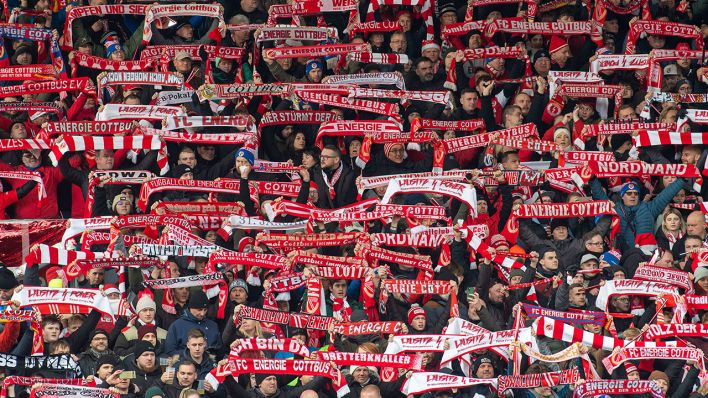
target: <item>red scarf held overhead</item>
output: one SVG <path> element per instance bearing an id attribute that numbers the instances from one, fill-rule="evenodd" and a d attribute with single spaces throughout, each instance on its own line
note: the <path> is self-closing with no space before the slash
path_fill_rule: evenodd
<path id="1" fill-rule="evenodd" d="M 608 201 L 592 201 L 586 202 L 548 204 L 534 204 L 522 205 L 512 213 L 503 230 L 502 233 L 509 242 L 516 242 L 519 230 L 518 221 L 519 218 L 567 218 L 586 217 L 607 214 L 613 216 L 613 225 L 618 224 L 619 217 L 615 211 L 612 202 Z M 617 232 L 613 226 L 612 236 Z"/>

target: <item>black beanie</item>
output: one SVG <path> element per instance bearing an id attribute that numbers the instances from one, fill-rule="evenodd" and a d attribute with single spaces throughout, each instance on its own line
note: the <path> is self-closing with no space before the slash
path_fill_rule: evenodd
<path id="1" fill-rule="evenodd" d="M 472 365 L 472 369 L 473 374 L 475 374 L 481 365 L 485 363 L 489 363 L 490 364 L 494 367 L 494 363 L 493 359 L 490 355 L 484 354 L 479 356 L 473 361 Z M 495 372 L 496 374 L 496 370 L 495 368 Z"/>
<path id="2" fill-rule="evenodd" d="M 550 223 L 550 227 L 551 233 L 555 228 L 560 227 L 564 227 L 568 228 L 569 226 L 568 220 L 565 218 L 554 218 Z"/>
<path id="3" fill-rule="evenodd" d="M 15 276 L 9 269 L 4 266 L 0 266 L 0 289 L 5 290 L 13 289 L 19 285 Z"/>
<path id="4" fill-rule="evenodd" d="M 144 340 L 137 340 L 135 344 L 134 355 L 135 359 L 139 358 L 143 353 L 148 352 L 155 352 L 155 348 L 151 342 Z"/>
<path id="5" fill-rule="evenodd" d="M 271 374 L 263 373 L 255 373 L 254 376 L 256 380 L 256 386 L 259 387 L 262 382 L 268 377 L 272 375 Z"/>
<path id="6" fill-rule="evenodd" d="M 191 309 L 206 309 L 208 306 L 208 299 L 205 293 L 200 290 L 198 290 L 191 293 L 189 298 L 188 307 Z"/>
<path id="7" fill-rule="evenodd" d="M 114 369 L 118 366 L 119 360 L 114 354 L 104 354 L 97 359 L 95 367 L 95 370 L 97 373 L 101 366 L 105 365 L 106 364 L 112 365 Z"/>
<path id="8" fill-rule="evenodd" d="M 109 336 L 108 332 L 107 332 L 103 329 L 98 328 L 100 329 L 95 329 L 91 331 L 88 341 L 91 342 L 95 336 L 101 334 L 106 336 L 107 339 Z"/>

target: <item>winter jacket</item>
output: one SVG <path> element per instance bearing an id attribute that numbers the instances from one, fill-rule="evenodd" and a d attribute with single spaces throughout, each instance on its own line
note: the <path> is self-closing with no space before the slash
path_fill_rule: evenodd
<path id="1" fill-rule="evenodd" d="M 203 331 L 207 340 L 207 345 L 209 349 L 220 349 L 222 345 L 221 338 L 217 324 L 213 320 L 206 318 L 200 321 L 195 318 L 188 309 L 185 309 L 180 318 L 173 322 L 168 331 L 165 346 L 165 354 L 173 355 L 186 348 L 187 334 L 190 330 L 196 328 Z"/>
<path id="2" fill-rule="evenodd" d="M 224 382 L 228 396 L 230 397 L 245 398 L 299 398 L 301 393 L 306 390 L 311 390 L 318 391 L 322 389 L 325 381 L 323 377 L 314 377 L 309 383 L 291 389 L 285 390 L 278 388 L 274 394 L 269 396 L 264 395 L 259 388 L 248 390 L 244 389 L 233 376 L 227 376 Z"/>
<path id="3" fill-rule="evenodd" d="M 563 240 L 547 239 L 543 239 L 533 232 L 530 225 L 531 221 L 523 220 L 519 223 L 519 238 L 532 249 L 538 246 L 549 246 L 554 248 L 558 256 L 561 269 L 565 270 L 578 263 L 582 255 L 586 251 L 583 239 L 569 237 Z M 606 235 L 609 230 L 611 223 L 611 218 L 603 216 L 594 230 L 603 236 Z"/>
<path id="4" fill-rule="evenodd" d="M 180 361 L 189 360 L 193 362 L 197 365 L 197 375 L 198 380 L 203 380 L 206 376 L 215 366 L 215 364 L 209 357 L 206 353 L 203 356 L 201 363 L 197 363 L 191 356 L 187 350 L 188 349 L 184 349 L 179 356 Z"/>
<path id="5" fill-rule="evenodd" d="M 679 178 L 659 193 L 654 199 L 649 202 L 640 201 L 636 206 L 625 206 L 621 199 L 615 202 L 615 207 L 620 219 L 620 230 L 617 241 L 621 249 L 630 248 L 635 246 L 635 236 L 646 233 L 654 234 L 654 222 L 671 200 L 680 190 L 688 185 L 686 179 Z M 609 200 L 609 198 L 602 188 L 600 182 L 596 179 L 591 179 L 590 184 L 593 200 Z"/>
<path id="6" fill-rule="evenodd" d="M 104 355 L 115 355 L 109 348 L 104 352 L 100 354 L 89 348 L 89 349 L 80 354 L 78 362 L 84 375 L 94 375 L 96 372 L 96 364 L 100 357 Z"/>
<path id="7" fill-rule="evenodd" d="M 333 187 L 335 194 L 334 198 L 331 198 L 327 184 L 324 180 L 322 169 L 318 166 L 314 167 L 311 173 L 312 180 L 317 184 L 318 190 L 318 201 L 315 205 L 320 208 L 330 209 L 342 207 L 354 203 L 357 197 L 355 181 L 357 177 L 351 169 L 343 163 L 340 163 L 342 168 L 341 175 Z"/>
<path id="8" fill-rule="evenodd" d="M 135 371 L 136 377 L 130 381 L 139 387 L 142 394 L 151 386 L 158 382 L 162 374 L 161 368 L 157 365 L 152 372 L 147 372 L 139 368 L 136 363 L 134 355 L 132 354 L 127 357 L 123 361 L 127 370 L 131 371 Z"/>
<path id="9" fill-rule="evenodd" d="M 42 166 L 35 170 L 43 174 L 42 178 L 47 197 L 42 200 L 44 205 L 40 206 L 38 202 L 39 198 L 37 186 L 15 204 L 15 218 L 20 219 L 50 219 L 57 218 L 59 214 L 57 191 L 57 187 L 64 179 L 64 177 L 58 168 L 49 166 Z M 15 166 L 10 166 L 0 162 L 0 171 L 32 171 L 23 165 Z M 13 189 L 17 189 L 26 184 L 26 181 L 18 179 L 10 179 L 9 181 Z"/>
<path id="10" fill-rule="evenodd" d="M 114 350 L 119 356 L 124 356 L 131 352 L 135 341 L 138 337 L 137 330 L 137 326 L 131 326 L 124 331 L 117 337 L 116 342 L 114 346 Z M 157 337 L 158 341 L 164 345 L 165 341 L 167 337 L 167 332 L 164 328 L 157 327 Z"/>

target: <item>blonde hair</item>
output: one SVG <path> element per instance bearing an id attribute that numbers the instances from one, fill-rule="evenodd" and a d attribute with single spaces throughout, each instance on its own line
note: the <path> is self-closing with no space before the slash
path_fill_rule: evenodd
<path id="1" fill-rule="evenodd" d="M 252 321 L 255 323 L 255 330 L 256 332 L 254 336 L 249 336 L 247 332 L 244 329 L 244 325 L 239 326 L 239 331 L 248 337 L 258 337 L 262 338 L 264 337 L 262 328 L 260 322 L 256 321 Z"/>
<path id="2" fill-rule="evenodd" d="M 671 207 L 667 207 L 664 211 L 661 216 L 662 223 L 661 226 L 662 231 L 666 234 L 670 233 L 666 228 L 665 224 L 666 218 L 668 215 L 672 214 L 676 215 L 679 219 L 679 230 L 681 234 L 686 234 L 686 226 L 683 218 L 681 212 L 676 209 Z"/>
<path id="3" fill-rule="evenodd" d="M 198 391 L 194 389 L 189 388 L 181 391 L 179 398 L 188 398 L 192 395 L 197 395 L 195 396 L 200 397 L 201 396 Z"/>

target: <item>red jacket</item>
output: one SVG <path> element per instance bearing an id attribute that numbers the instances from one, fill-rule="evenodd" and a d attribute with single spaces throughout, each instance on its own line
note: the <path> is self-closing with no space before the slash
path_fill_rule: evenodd
<path id="1" fill-rule="evenodd" d="M 10 351 L 16 343 L 19 336 L 20 328 L 20 322 L 9 322 L 5 324 L 4 331 L 0 334 L 0 352 L 6 353 Z"/>
<path id="2" fill-rule="evenodd" d="M 41 207 L 39 204 L 38 187 L 36 187 L 23 198 L 18 201 L 15 207 L 15 217 L 19 219 L 50 219 L 57 218 L 59 213 L 57 194 L 57 188 L 64 178 L 58 167 L 43 166 L 36 170 L 42 172 L 44 176 L 43 180 L 47 195 L 46 199 Z M 30 171 L 24 165 L 16 166 L 10 166 L 0 162 L 0 171 Z M 9 181 L 14 190 L 26 183 L 26 181 L 13 179 Z"/>
<path id="3" fill-rule="evenodd" d="M 17 193 L 14 189 L 8 192 L 4 192 L 0 193 L 0 219 L 3 220 L 7 218 L 5 211 L 7 207 L 13 204 L 18 201 Z"/>

